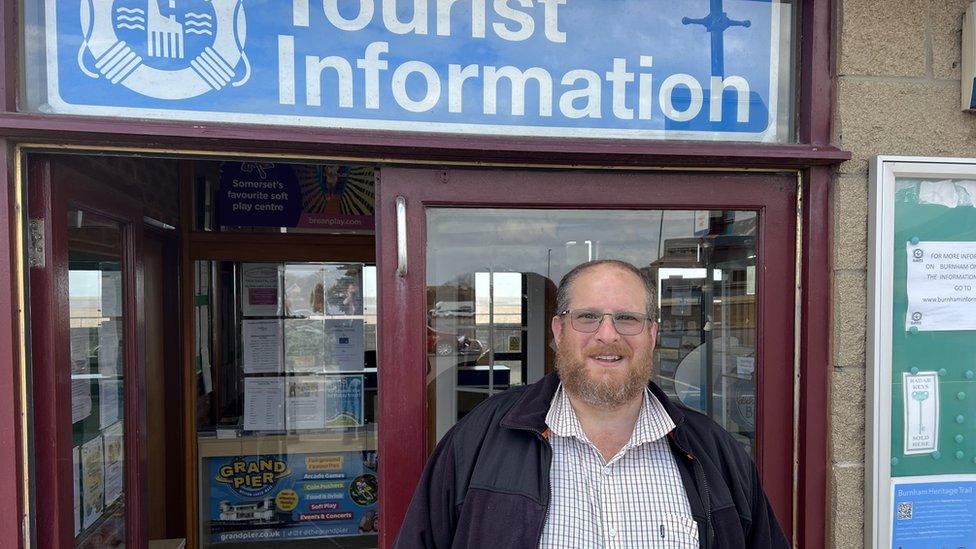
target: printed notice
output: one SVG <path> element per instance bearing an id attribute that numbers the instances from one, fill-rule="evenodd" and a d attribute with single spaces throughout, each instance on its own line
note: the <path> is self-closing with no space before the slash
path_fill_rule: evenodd
<path id="1" fill-rule="evenodd" d="M 242 324 L 243 369 L 245 374 L 264 373 L 279 373 L 282 369 L 282 329 L 280 320 L 244 320 Z"/>
<path id="2" fill-rule="evenodd" d="M 361 372 L 364 368 L 364 324 L 362 319 L 353 319 L 349 320 L 325 320 L 326 339 L 329 346 L 327 360 L 329 365 L 328 370 L 342 372 Z"/>
<path id="3" fill-rule="evenodd" d="M 244 430 L 251 431 L 281 431 L 285 429 L 285 419 L 284 400 L 285 388 L 284 379 L 280 377 L 271 378 L 245 378 Z"/>
<path id="4" fill-rule="evenodd" d="M 110 425 L 119 420 L 121 399 L 122 381 L 115 379 L 104 379 L 98 381 L 99 387 L 99 404 L 100 426 L 105 426 Z"/>
<path id="5" fill-rule="evenodd" d="M 275 263 L 245 263 L 241 265 L 242 279 L 242 315 L 247 316 L 276 316 L 281 314 L 280 271 L 280 266 Z"/>
<path id="6" fill-rule="evenodd" d="M 80 377 L 72 376 L 71 385 L 71 399 L 72 423 L 76 423 L 89 417 L 92 412 L 91 383 L 91 379 L 87 377 Z"/>
<path id="7" fill-rule="evenodd" d="M 326 358 L 326 338 L 324 321 L 311 319 L 286 319 L 284 323 L 285 363 L 286 370 L 290 372 L 320 372 L 324 369 Z"/>
<path id="8" fill-rule="evenodd" d="M 118 422 L 103 431 L 105 459 L 104 486 L 105 507 L 109 506 L 116 501 L 123 492 L 124 482 L 124 449 L 123 422 Z"/>
<path id="9" fill-rule="evenodd" d="M 919 482 L 916 478 L 909 482 L 902 480 L 892 482 L 892 505 L 891 514 L 892 526 L 891 549 L 973 548 L 976 543 L 976 477 L 970 475 L 960 476 L 943 481 L 941 477 L 927 477 L 927 480 L 940 480 L 936 482 Z"/>
<path id="10" fill-rule="evenodd" d="M 940 409 L 939 400 L 938 373 L 934 372 L 920 372 L 914 375 L 907 373 L 903 374 L 904 455 L 933 453 L 938 450 L 939 418 Z"/>
<path id="11" fill-rule="evenodd" d="M 316 377 L 294 377 L 287 380 L 287 425 L 289 430 L 298 430 L 321 429 L 326 426 L 326 384 L 324 380 Z"/>
<path id="12" fill-rule="evenodd" d="M 82 445 L 80 450 L 81 466 L 83 528 L 86 529 L 94 523 L 102 514 L 104 507 L 103 503 L 104 485 L 103 450 L 102 436 L 98 436 Z"/>
<path id="13" fill-rule="evenodd" d="M 98 362 L 99 372 L 104 376 L 115 376 L 121 374 L 120 363 L 119 359 L 122 341 L 121 322 L 114 320 L 102 321 L 98 330 L 99 347 L 98 350 Z"/>
<path id="14" fill-rule="evenodd" d="M 976 242 L 946 242 L 924 241 L 917 244 L 907 243 L 907 285 L 908 307 L 906 315 L 906 330 L 914 327 L 919 331 L 976 330 L 976 315 L 972 314 L 976 304 Z"/>

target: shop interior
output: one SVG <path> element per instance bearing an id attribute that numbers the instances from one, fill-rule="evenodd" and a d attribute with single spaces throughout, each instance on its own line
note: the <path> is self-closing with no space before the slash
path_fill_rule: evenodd
<path id="1" fill-rule="evenodd" d="M 378 379 L 391 364 L 377 364 L 379 314 L 398 314 L 379 302 L 374 208 L 380 166 L 304 159 L 162 157 L 99 153 L 57 154 L 40 151 L 26 155 L 27 197 L 31 218 L 52 217 L 46 237 L 51 280 L 31 269 L 31 322 L 61 326 L 32 333 L 33 349 L 57 348 L 50 362 L 38 351 L 29 367 L 36 471 L 59 462 L 67 482 L 37 489 L 56 491 L 63 521 L 54 535 L 79 547 L 118 547 L 141 537 L 156 547 L 377 547 L 380 467 L 396 467 L 396 456 L 378 456 Z M 757 212 L 745 210 L 613 210 L 477 209 L 432 207 L 427 214 L 426 297 L 427 339 L 403 354 L 425 348 L 428 386 L 426 431 L 429 449 L 457 421 L 492 394 L 536 381 L 555 368 L 550 326 L 558 280 L 576 264 L 593 259 L 621 258 L 644 269 L 656 289 L 660 330 L 654 355 L 654 380 L 674 398 L 715 418 L 749 451 L 755 451 L 757 315 Z M 135 214 L 112 207 L 124 201 Z M 61 281 L 64 291 L 46 294 Z M 47 395 L 71 395 L 60 402 Z"/>

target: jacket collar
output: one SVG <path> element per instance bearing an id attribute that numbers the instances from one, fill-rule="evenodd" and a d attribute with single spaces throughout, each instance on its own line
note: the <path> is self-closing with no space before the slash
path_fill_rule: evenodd
<path id="1" fill-rule="evenodd" d="M 546 431 L 547 427 L 545 420 L 555 393 L 559 386 L 560 382 L 557 372 L 551 372 L 537 382 L 529 385 L 512 408 L 505 414 L 500 423 L 503 427 L 537 432 L 541 435 Z M 684 422 L 684 414 L 655 383 L 649 381 L 648 386 L 652 394 L 660 401 L 666 412 L 677 426 Z"/>

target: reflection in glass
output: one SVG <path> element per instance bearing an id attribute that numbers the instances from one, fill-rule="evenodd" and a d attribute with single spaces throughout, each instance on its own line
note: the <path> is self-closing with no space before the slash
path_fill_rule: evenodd
<path id="1" fill-rule="evenodd" d="M 654 357 L 654 381 L 674 399 L 711 415 L 752 452 L 755 444 L 755 393 L 757 308 L 756 267 L 756 212 L 747 211 L 685 211 L 515 210 L 428 208 L 427 281 L 429 388 L 429 443 L 431 447 L 454 423 L 489 396 L 512 387 L 536 381 L 553 369 L 550 321 L 555 312 L 556 286 L 563 275 L 580 263 L 597 259 L 621 259 L 640 267 L 657 287 L 659 335 Z"/>
<path id="2" fill-rule="evenodd" d="M 376 449 L 376 268 L 358 263 L 200 261 L 196 263 L 198 384 L 198 436 L 200 492 L 200 538 L 203 546 L 264 547 L 271 538 L 278 547 L 328 546 L 347 548 L 375 547 L 378 540 L 378 463 Z"/>
<path id="3" fill-rule="evenodd" d="M 118 223 L 86 211 L 70 210 L 68 214 L 68 277 L 70 344 L 73 489 L 75 542 L 77 547 L 124 547 L 125 525 L 123 395 L 124 368 L 123 335 L 123 311 L 122 228 Z"/>

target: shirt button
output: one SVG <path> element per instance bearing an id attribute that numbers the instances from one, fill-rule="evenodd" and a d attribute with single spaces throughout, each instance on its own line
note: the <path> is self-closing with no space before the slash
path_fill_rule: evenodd
<path id="1" fill-rule="evenodd" d="M 610 467 L 605 467 L 603 470 L 603 474 L 607 476 L 611 475 L 612 473 L 612 471 Z"/>
<path id="2" fill-rule="evenodd" d="M 617 532 L 615 528 L 613 527 L 609 527 L 607 531 L 607 534 L 610 539 L 615 538 Z"/>

